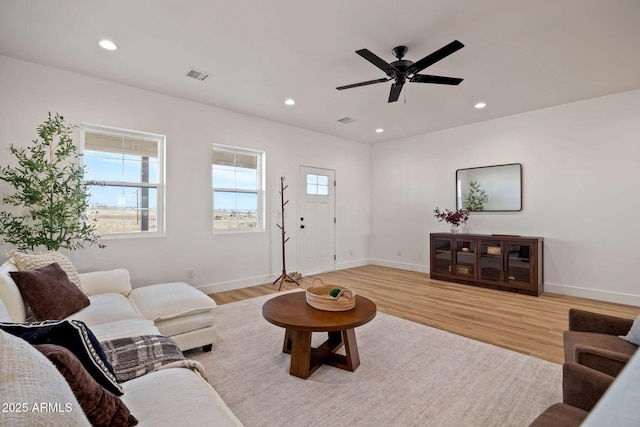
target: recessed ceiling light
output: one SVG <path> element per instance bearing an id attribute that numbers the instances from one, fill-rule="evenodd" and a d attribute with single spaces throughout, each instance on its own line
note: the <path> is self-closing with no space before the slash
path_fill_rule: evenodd
<path id="1" fill-rule="evenodd" d="M 289 106 L 293 106 L 295 103 L 295 101 L 293 99 L 289 98 L 284 101 L 285 104 Z"/>
<path id="2" fill-rule="evenodd" d="M 477 102 L 479 103 L 476 103 L 474 107 L 477 109 L 482 109 L 486 107 L 486 103 L 482 102 Z"/>
<path id="3" fill-rule="evenodd" d="M 384 129 L 382 128 L 378 128 L 374 131 L 377 133 L 383 133 L 384 131 Z"/>
<path id="4" fill-rule="evenodd" d="M 103 48 L 107 50 L 115 50 L 118 48 L 116 44 L 110 40 L 104 39 L 99 42 L 99 45 Z"/>

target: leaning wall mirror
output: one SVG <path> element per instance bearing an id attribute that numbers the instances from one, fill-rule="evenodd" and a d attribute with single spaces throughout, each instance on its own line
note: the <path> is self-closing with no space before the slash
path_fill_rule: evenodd
<path id="1" fill-rule="evenodd" d="M 474 211 L 522 211 L 522 165 L 518 163 L 461 169 L 456 170 L 456 209 L 470 209 Z"/>

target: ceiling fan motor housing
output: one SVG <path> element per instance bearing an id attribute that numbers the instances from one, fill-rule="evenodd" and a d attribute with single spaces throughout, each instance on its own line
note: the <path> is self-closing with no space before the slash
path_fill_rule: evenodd
<path id="1" fill-rule="evenodd" d="M 406 60 L 399 60 L 391 63 L 392 66 L 396 68 L 399 73 L 404 73 L 410 66 L 414 64 L 412 61 Z"/>

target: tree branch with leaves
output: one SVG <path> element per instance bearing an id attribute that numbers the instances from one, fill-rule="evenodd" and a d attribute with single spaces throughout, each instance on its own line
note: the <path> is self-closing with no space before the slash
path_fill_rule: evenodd
<path id="1" fill-rule="evenodd" d="M 48 119 L 37 128 L 39 139 L 32 140 L 33 144 L 27 148 L 15 147 L 12 143 L 8 149 L 16 159 L 17 165 L 0 167 L 0 179 L 12 186 L 13 192 L 3 195 L 2 204 L 15 207 L 11 212 L 4 208 L 0 215 L 0 242 L 15 245 L 18 250 L 35 250 L 41 246 L 53 251 L 62 248 L 73 250 L 83 248 L 85 244 L 103 246 L 100 242 L 100 236 L 95 233 L 95 219 L 88 219 L 89 194 L 87 184 L 84 180 L 85 167 L 80 164 L 77 148 L 73 143 L 72 136 L 75 126 L 65 123 L 63 116 L 49 113 Z"/>
<path id="2" fill-rule="evenodd" d="M 464 198 L 463 205 L 466 209 L 473 211 L 482 211 L 484 208 L 484 204 L 488 202 L 489 198 L 485 190 L 481 188 L 477 181 L 471 181 L 469 191 L 464 194 Z"/>

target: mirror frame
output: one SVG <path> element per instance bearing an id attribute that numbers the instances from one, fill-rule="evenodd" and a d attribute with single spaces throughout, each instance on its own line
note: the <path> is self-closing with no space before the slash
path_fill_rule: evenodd
<path id="1" fill-rule="evenodd" d="M 456 209 L 462 209 L 462 196 L 459 191 L 458 182 L 459 173 L 466 171 L 487 169 L 508 167 L 509 166 L 518 166 L 517 171 L 518 176 L 517 179 L 518 186 L 517 191 L 518 194 L 514 194 L 512 198 L 517 200 L 518 205 L 511 209 L 507 205 L 505 209 L 485 209 L 478 211 L 471 211 L 474 212 L 515 212 L 522 211 L 522 163 L 509 163 L 511 164 L 506 164 L 469 168 L 465 168 L 456 170 L 455 179 L 455 191 L 456 199 L 455 203 Z M 485 188 L 489 194 L 497 189 L 494 187 Z"/>

